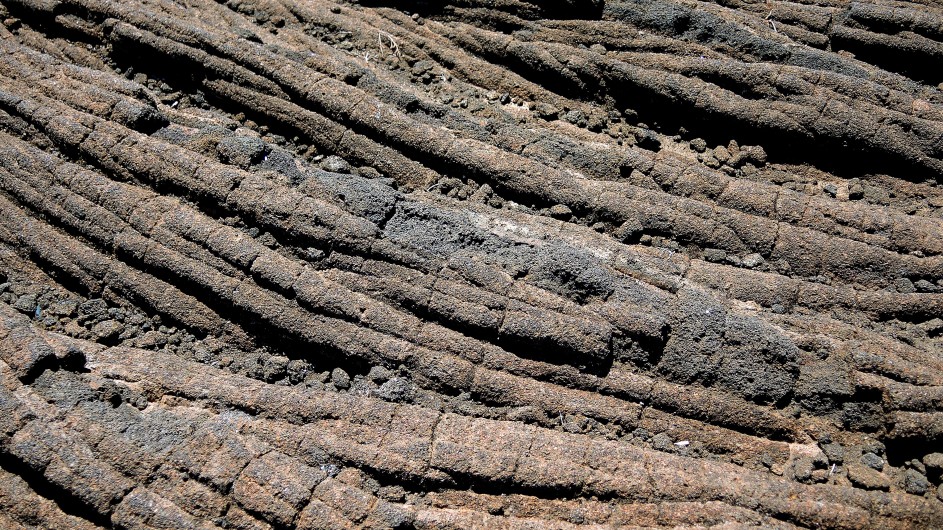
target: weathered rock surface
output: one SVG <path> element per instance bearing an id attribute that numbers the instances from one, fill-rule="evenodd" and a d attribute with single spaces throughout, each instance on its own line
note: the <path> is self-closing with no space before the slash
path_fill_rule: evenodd
<path id="1" fill-rule="evenodd" d="M 936 528 L 943 526 L 943 190 L 943 8 L 932 2 L 757 2 L 468 0 L 440 2 L 281 0 L 0 0 L 0 528 L 178 529 L 711 527 Z"/>

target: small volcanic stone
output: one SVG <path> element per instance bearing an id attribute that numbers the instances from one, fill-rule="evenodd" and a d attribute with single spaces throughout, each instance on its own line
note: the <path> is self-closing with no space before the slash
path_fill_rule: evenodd
<path id="1" fill-rule="evenodd" d="M 347 372 L 340 368 L 335 368 L 331 373 L 331 380 L 334 386 L 338 389 L 346 389 L 350 388 L 351 380 Z"/>

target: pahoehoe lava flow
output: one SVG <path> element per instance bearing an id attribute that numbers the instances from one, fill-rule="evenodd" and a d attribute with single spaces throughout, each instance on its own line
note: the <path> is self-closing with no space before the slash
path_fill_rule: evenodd
<path id="1" fill-rule="evenodd" d="M 926 528 L 943 528 L 943 3 L 937 0 L 0 0 L 0 529 L 253 529 Z"/>

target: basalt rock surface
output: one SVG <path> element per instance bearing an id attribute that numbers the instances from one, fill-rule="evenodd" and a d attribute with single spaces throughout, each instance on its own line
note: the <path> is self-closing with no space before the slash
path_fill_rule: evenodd
<path id="1" fill-rule="evenodd" d="M 939 1 L 454 0 L 450 1 L 204 0 L 0 0 L 0 528 L 163 529 L 750 527 L 777 528 L 940 528 L 943 524 L 943 8 Z"/>

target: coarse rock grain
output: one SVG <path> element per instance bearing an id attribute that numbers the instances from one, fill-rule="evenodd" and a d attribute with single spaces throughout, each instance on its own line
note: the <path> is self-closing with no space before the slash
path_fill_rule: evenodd
<path id="1" fill-rule="evenodd" d="M 240 529 L 409 528 L 938 528 L 943 526 L 943 94 L 943 9 L 935 2 L 687 2 L 679 0 L 472 0 L 432 2 L 301 0 L 0 0 L 0 528 Z"/>

